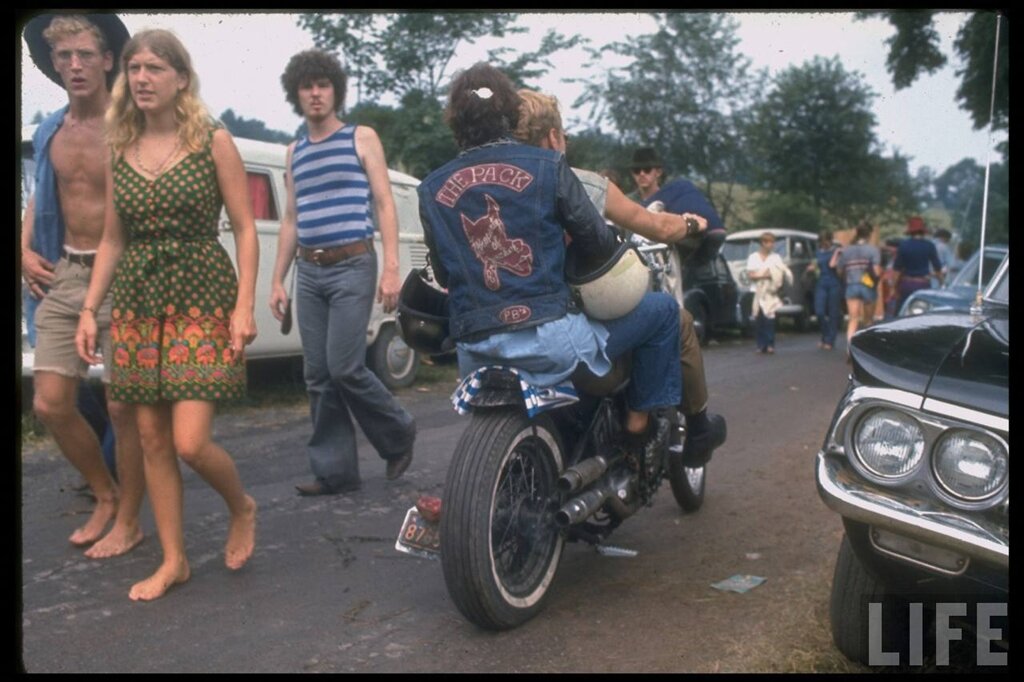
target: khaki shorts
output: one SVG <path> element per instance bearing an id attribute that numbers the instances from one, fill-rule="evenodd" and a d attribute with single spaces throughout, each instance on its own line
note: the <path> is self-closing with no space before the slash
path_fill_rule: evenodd
<path id="1" fill-rule="evenodd" d="M 53 285 L 37 309 L 35 317 L 37 336 L 33 371 L 46 371 L 74 378 L 86 378 L 89 365 L 78 354 L 75 341 L 80 312 L 88 289 L 92 268 L 60 258 L 56 266 Z M 112 356 L 110 334 L 111 312 L 111 298 L 109 293 L 96 315 L 99 337 L 99 348 L 104 359 L 103 381 L 109 384 L 110 374 L 108 359 Z"/>

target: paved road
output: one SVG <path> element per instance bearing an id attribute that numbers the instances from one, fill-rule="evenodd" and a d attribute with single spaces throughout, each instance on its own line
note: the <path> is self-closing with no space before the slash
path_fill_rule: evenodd
<path id="1" fill-rule="evenodd" d="M 712 406 L 729 417 L 730 441 L 710 464 L 708 499 L 701 512 L 683 516 L 665 485 L 653 507 L 642 511 L 617 530 L 612 542 L 640 551 L 636 558 L 606 558 L 581 545 L 568 546 L 545 612 L 525 626 L 507 633 L 481 632 L 462 619 L 447 596 L 439 563 L 398 554 L 392 546 L 405 511 L 421 493 L 441 494 L 451 449 L 466 422 L 449 408 L 447 385 L 400 393 L 420 424 L 417 456 L 407 476 L 392 484 L 383 479 L 383 463 L 361 439 L 363 489 L 353 495 L 312 499 L 296 497 L 293 486 L 309 476 L 302 445 L 309 430 L 304 406 L 237 411 L 217 417 L 216 438 L 234 454 L 246 486 L 260 505 L 257 552 L 248 566 L 234 575 L 222 566 L 227 513 L 217 496 L 185 467 L 185 531 L 193 578 L 154 603 L 135 603 L 126 598 L 130 584 L 154 571 L 160 556 L 148 505 L 143 509 L 147 540 L 130 555 L 106 561 L 87 560 L 65 540 L 88 512 L 90 501 L 70 489 L 77 477 L 48 440 L 22 455 L 21 649 L 24 668 L 32 672 L 746 671 L 829 668 L 836 657 L 827 634 L 827 592 L 842 525 L 819 501 L 813 484 L 813 458 L 847 378 L 842 351 L 818 352 L 815 335 L 781 333 L 775 356 L 754 355 L 751 341 L 726 340 L 706 350 Z M 709 584 L 736 574 L 756 574 L 769 579 L 744 595 L 715 591 Z"/>

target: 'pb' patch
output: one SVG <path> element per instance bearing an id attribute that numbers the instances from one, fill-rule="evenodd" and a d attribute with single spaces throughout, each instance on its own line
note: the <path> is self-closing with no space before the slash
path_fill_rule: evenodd
<path id="1" fill-rule="evenodd" d="M 460 214 L 462 225 L 472 251 L 483 264 L 484 284 L 492 291 L 498 290 L 501 285 L 497 268 L 501 268 L 521 277 L 525 277 L 532 273 L 532 251 L 529 245 L 521 239 L 510 239 L 500 215 L 500 206 L 490 195 L 484 194 L 488 209 L 482 218 L 471 220 L 464 214 Z"/>
<path id="2" fill-rule="evenodd" d="M 504 309 L 498 313 L 498 317 L 503 324 L 512 324 L 522 322 L 528 320 L 532 314 L 532 310 L 528 306 L 522 305 L 516 305 Z"/>

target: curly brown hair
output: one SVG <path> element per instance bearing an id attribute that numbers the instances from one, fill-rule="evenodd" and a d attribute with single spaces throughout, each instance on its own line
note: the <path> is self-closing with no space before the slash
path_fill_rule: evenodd
<path id="1" fill-rule="evenodd" d="M 465 149 L 510 136 L 516 129 L 519 121 L 521 100 L 512 82 L 503 72 L 483 61 L 457 74 L 451 83 L 448 103 L 444 115 L 445 122 L 451 129 L 460 148 Z"/>
<path id="2" fill-rule="evenodd" d="M 298 98 L 298 91 L 301 85 L 317 79 L 326 78 L 331 81 L 335 95 L 334 110 L 340 113 L 343 107 L 346 93 L 347 77 L 339 61 L 334 55 L 318 49 L 311 49 L 296 54 L 289 61 L 281 77 L 281 82 L 288 101 L 299 116 L 304 116 Z"/>

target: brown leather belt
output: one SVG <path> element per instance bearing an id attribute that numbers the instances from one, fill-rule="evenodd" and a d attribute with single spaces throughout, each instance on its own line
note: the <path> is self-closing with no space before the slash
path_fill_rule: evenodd
<path id="1" fill-rule="evenodd" d="M 95 261 L 96 253 L 88 253 L 84 254 L 78 253 L 73 253 L 65 251 L 62 255 L 62 257 L 72 263 L 80 264 L 86 267 L 92 267 Z"/>
<path id="2" fill-rule="evenodd" d="M 329 266 L 351 257 L 372 251 L 369 239 L 358 242 L 334 247 L 322 248 L 310 248 L 299 246 L 297 250 L 298 256 L 304 260 L 319 266 Z"/>

